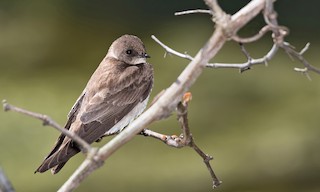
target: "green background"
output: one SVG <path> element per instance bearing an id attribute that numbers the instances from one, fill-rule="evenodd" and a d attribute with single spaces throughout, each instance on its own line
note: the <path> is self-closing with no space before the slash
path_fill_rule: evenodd
<path id="1" fill-rule="evenodd" d="M 194 55 L 203 45 L 213 32 L 214 27 L 208 15 L 173 16 L 174 11 L 206 7 L 203 2 L 194 0 L 182 1 L 175 0 L 149 1 L 56 0 L 0 0 L 0 99 L 7 99 L 9 103 L 37 112 L 47 114 L 61 124 L 65 123 L 67 113 L 81 92 L 89 78 L 103 57 L 113 40 L 126 33 L 137 35 L 143 40 L 151 57 L 148 61 L 154 66 L 155 80 L 152 97 L 172 83 L 189 62 L 171 55 L 163 58 L 164 50 L 149 37 L 153 34 L 174 49 Z M 191 130 L 198 146 L 215 158 L 211 163 L 223 184 L 215 191 L 320 191 L 320 117 L 319 89 L 320 75 L 311 73 L 312 82 L 304 76 L 293 71 L 293 67 L 304 67 L 297 61 L 292 61 L 283 51 L 279 51 L 267 67 L 260 65 L 242 74 L 234 69 L 206 69 L 192 88 L 193 99 L 189 107 L 189 118 Z M 210 177 L 201 159 L 189 148 L 177 149 L 169 147 L 154 139 L 138 136 L 105 161 L 105 166 L 95 172 L 81 184 L 77 191 L 211 191 L 211 182 Z M 4 170 L 17 191 L 56 191 L 85 158 L 80 154 L 68 162 L 60 174 L 32 174 L 52 147 L 59 133 L 50 127 L 43 127 L 39 121 L 19 114 L 0 112 L 0 165 Z M 311 47 L 304 56 L 312 64 L 319 67 L 319 58 L 320 42 L 318 36 L 320 29 L 320 13 L 318 9 L 320 3 L 316 1 L 310 2 L 280 0 L 275 3 L 280 23 L 290 28 L 290 36 L 286 39 L 298 49 L 302 48 L 307 42 L 311 42 Z M 229 41 L 211 62 L 221 62 L 234 63 L 246 61 L 237 44 Z M 153 124 L 148 128 L 167 134 L 180 134 L 180 129 L 174 113 L 170 118 Z M 272 42 L 269 34 L 260 41 L 246 46 L 251 55 L 255 58 L 261 57 L 271 48 Z M 254 35 L 264 24 L 261 15 L 239 33 L 244 36 Z M 229 13 L 234 13 L 249 1 L 223 0 L 220 5 Z M 101 146 L 112 138 L 107 138 L 94 146 Z"/>

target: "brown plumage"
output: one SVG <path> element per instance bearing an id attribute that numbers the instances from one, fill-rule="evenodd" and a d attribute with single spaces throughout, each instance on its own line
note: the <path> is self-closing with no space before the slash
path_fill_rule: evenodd
<path id="1" fill-rule="evenodd" d="M 122 130 L 126 126 L 145 109 L 153 83 L 153 70 L 151 65 L 146 62 L 147 55 L 143 43 L 138 37 L 131 35 L 123 35 L 112 43 L 107 54 L 91 77 L 82 93 L 70 111 L 65 128 L 76 133 L 82 138 L 90 144 L 100 139 L 106 134 L 116 133 Z M 80 151 L 77 145 L 69 138 L 61 134 L 52 150 L 40 166 L 35 172 L 44 172 L 51 168 L 53 174 L 58 173 L 68 160 Z"/>

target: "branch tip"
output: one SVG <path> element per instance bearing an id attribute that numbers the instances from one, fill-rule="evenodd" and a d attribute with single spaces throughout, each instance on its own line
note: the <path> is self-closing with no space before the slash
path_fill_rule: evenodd
<path id="1" fill-rule="evenodd" d="M 294 68 L 294 71 L 298 72 L 306 76 L 308 80 L 312 81 L 312 79 L 308 72 L 309 72 L 308 68 L 307 67 L 303 68 L 296 68 L 298 67 Z"/>
<path id="2" fill-rule="evenodd" d="M 219 181 L 213 181 L 213 189 L 217 188 L 218 186 L 222 184 L 222 181 L 218 180 Z"/>
<path id="3" fill-rule="evenodd" d="M 188 14 L 201 13 L 213 15 L 213 12 L 210 10 L 194 9 L 196 10 L 190 10 L 175 12 L 174 15 L 177 16 L 186 15 Z"/>
<path id="4" fill-rule="evenodd" d="M 308 42 L 300 52 L 299 54 L 302 55 L 308 50 L 310 46 L 310 42 Z"/>
<path id="5" fill-rule="evenodd" d="M 192 100 L 192 96 L 191 92 L 186 92 L 183 96 L 182 103 L 185 105 L 188 103 Z"/>

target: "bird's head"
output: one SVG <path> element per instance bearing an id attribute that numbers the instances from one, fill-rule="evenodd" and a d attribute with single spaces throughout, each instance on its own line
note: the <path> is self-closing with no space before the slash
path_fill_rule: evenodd
<path id="1" fill-rule="evenodd" d="M 142 63 L 146 63 L 146 58 L 150 58 L 150 57 L 146 52 L 145 47 L 142 41 L 137 37 L 133 35 L 123 35 L 113 42 L 108 52 L 107 57 L 112 57 L 118 60 L 126 63 L 132 65 L 137 65 Z"/>

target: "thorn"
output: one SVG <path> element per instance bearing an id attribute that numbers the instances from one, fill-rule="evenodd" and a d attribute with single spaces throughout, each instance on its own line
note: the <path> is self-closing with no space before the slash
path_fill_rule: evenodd
<path id="1" fill-rule="evenodd" d="M 242 67 L 244 68 L 240 68 L 239 72 L 242 74 L 244 72 L 251 69 L 251 67 Z"/>

